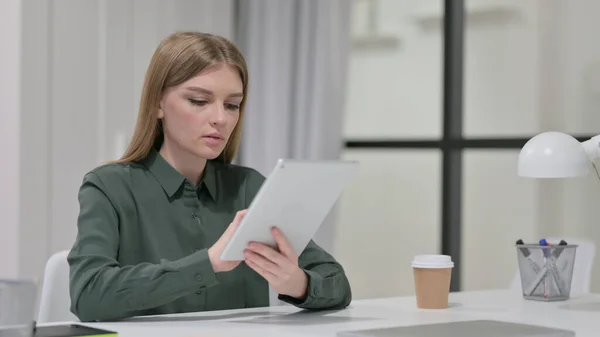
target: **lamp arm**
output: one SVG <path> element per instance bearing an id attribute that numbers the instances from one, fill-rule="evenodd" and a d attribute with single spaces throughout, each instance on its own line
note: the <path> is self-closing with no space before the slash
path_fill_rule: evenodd
<path id="1" fill-rule="evenodd" d="M 600 158 L 600 135 L 597 135 L 586 141 L 582 142 L 582 144 L 591 162 L 593 162 L 597 159 Z"/>

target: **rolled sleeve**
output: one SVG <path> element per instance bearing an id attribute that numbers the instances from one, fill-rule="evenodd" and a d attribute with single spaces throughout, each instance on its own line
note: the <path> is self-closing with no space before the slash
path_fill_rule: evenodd
<path id="1" fill-rule="evenodd" d="M 323 309 L 340 309 L 349 305 L 352 297 L 350 285 L 343 269 L 339 263 L 333 259 L 333 257 L 311 241 L 303 253 L 301 254 L 299 264 L 308 277 L 308 284 L 305 298 L 301 300 L 287 296 L 282 295 L 278 296 L 280 300 L 296 306 L 300 308 L 316 310 Z"/>

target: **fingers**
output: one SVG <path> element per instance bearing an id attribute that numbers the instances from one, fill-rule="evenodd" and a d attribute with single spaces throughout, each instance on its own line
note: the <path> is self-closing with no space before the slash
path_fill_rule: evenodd
<path id="1" fill-rule="evenodd" d="M 250 260 L 246 259 L 246 264 L 252 269 L 260 275 L 270 284 L 276 284 L 278 278 L 273 274 L 267 271 L 255 263 Z"/>
<path id="2" fill-rule="evenodd" d="M 247 212 L 247 211 L 245 208 L 244 210 L 238 211 L 236 214 L 236 215 L 233 220 L 227 228 L 226 230 L 226 234 L 230 234 L 236 230 L 240 223 L 243 218 Z"/>
<path id="3" fill-rule="evenodd" d="M 235 217 L 232 223 L 234 223 L 239 224 L 247 212 L 247 209 L 245 209 L 237 212 Z"/>
<path id="4" fill-rule="evenodd" d="M 258 243 L 249 243 L 248 249 L 257 254 L 262 256 L 268 260 L 272 262 L 281 267 L 284 267 L 291 262 L 286 257 L 272 248 L 266 245 Z"/>
<path id="5" fill-rule="evenodd" d="M 285 275 L 285 271 L 281 267 L 269 260 L 262 256 L 247 249 L 244 253 L 246 258 L 246 263 L 250 262 L 257 266 L 262 270 L 272 274 L 277 277 L 281 277 Z"/>
<path id="6" fill-rule="evenodd" d="M 277 228 L 273 228 L 272 233 L 277 244 L 280 252 L 285 256 L 293 259 L 297 258 L 296 253 L 293 248 L 291 244 L 287 239 L 283 233 Z"/>

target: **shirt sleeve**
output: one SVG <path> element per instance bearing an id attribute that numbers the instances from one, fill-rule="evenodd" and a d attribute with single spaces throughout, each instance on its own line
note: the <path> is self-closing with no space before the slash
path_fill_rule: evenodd
<path id="1" fill-rule="evenodd" d="M 111 201 L 105 192 L 100 177 L 90 172 L 84 179 L 78 195 L 80 210 L 77 224 L 78 230 L 75 242 L 68 256 L 68 262 L 70 266 L 70 283 L 71 311 L 82 321 L 108 320 L 130 317 L 151 308 L 165 304 L 203 288 L 207 288 L 219 284 L 209 259 L 207 249 L 199 250 L 186 257 L 174 261 L 162 260 L 156 264 L 150 263 L 122 266 L 117 260 L 119 245 L 119 218 Z"/>
<path id="2" fill-rule="evenodd" d="M 308 278 L 308 286 L 305 298 L 300 300 L 284 295 L 279 295 L 279 299 L 285 302 L 304 309 L 319 310 L 332 310 L 345 308 L 349 305 L 352 299 L 352 294 L 350 285 L 344 270 L 340 263 L 335 260 L 335 258 L 311 240 L 305 249 L 299 256 L 299 266 L 306 274 Z M 248 179 L 246 186 L 247 188 L 247 205 L 249 205 L 252 199 L 257 193 L 266 178 L 255 170 Z"/>
<path id="3" fill-rule="evenodd" d="M 343 267 L 328 253 L 311 240 L 305 249 L 299 257 L 299 267 L 302 268 L 308 277 L 308 286 L 305 298 L 300 300 L 287 296 L 280 295 L 278 299 L 301 308 L 315 310 L 332 310 L 345 308 L 349 305 L 352 299 L 352 295 L 351 288 Z"/>

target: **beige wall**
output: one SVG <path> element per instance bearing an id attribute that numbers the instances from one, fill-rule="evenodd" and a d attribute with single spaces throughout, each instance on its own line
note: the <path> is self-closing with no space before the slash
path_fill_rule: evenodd
<path id="1" fill-rule="evenodd" d="M 232 1 L 226 0 L 123 0 L 119 1 L 97 0 L 82 1 L 76 0 L 7 0 L 0 3 L 1 38 L 12 46 L 1 54 L 0 98 L 8 97 L 2 110 L 1 139 L 5 153 L 0 175 L 2 189 L 1 206 L 3 217 L 1 243 L 0 276 L 41 278 L 46 259 L 54 252 L 70 248 L 76 234 L 76 220 L 78 212 L 77 192 L 85 172 L 106 160 L 114 159 L 121 154 L 133 130 L 144 73 L 154 50 L 162 38 L 175 30 L 192 29 L 217 33 L 229 37 L 233 35 L 233 14 Z M 10 141 L 16 142 L 17 147 L 4 146 Z"/>
<path id="2" fill-rule="evenodd" d="M 20 105 L 20 73 L 19 75 L 21 53 L 19 49 L 19 34 L 21 22 L 20 0 L 8 0 L 0 2 L 0 40 L 3 46 L 0 56 L 0 103 L 0 145 L 3 149 L 2 162 L 0 169 L 0 189 L 3 195 L 0 201 L 0 213 L 6 225 L 2 225 L 0 239 L 0 278 L 7 277 L 13 277 L 18 274 L 19 264 L 19 248 L 18 243 L 19 229 L 16 225 L 19 220 L 19 161 L 20 155 L 19 148 L 20 144 L 19 137 L 20 121 L 19 117 Z"/>

